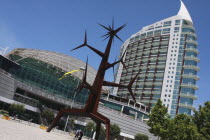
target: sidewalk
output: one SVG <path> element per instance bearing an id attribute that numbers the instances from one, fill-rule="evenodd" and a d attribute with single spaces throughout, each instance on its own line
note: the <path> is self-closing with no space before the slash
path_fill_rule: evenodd
<path id="1" fill-rule="evenodd" d="M 0 118 L 0 140 L 54 140 L 52 139 L 59 140 L 73 140 L 73 136 L 71 136 L 66 132 L 67 133 L 62 133 L 63 131 L 58 130 L 54 130 L 48 133 L 46 130 L 43 130 L 39 128 L 39 125 L 32 123 L 29 126 L 28 122 L 24 121 L 18 122 L 20 121 L 10 120 L 5 120 Z M 84 140 L 88 140 L 85 138 L 81 139 Z"/>

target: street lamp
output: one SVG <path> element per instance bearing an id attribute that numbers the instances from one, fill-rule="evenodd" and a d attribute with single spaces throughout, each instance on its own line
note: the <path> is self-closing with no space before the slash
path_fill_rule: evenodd
<path id="1" fill-rule="evenodd" d="M 70 108 L 72 109 L 76 95 L 76 91 L 75 90 L 74 95 Z M 69 117 L 69 115 L 68 115 L 64 129 L 64 133 L 65 131 L 68 123 Z M 83 77 L 85 69 L 84 67 L 80 67 L 80 71 L 82 71 L 82 77 Z M 78 79 L 77 88 L 79 85 L 79 81 Z"/>

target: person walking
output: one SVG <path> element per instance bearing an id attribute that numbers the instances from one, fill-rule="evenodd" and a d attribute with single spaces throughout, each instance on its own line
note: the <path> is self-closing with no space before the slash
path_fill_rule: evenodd
<path id="1" fill-rule="evenodd" d="M 80 131 L 81 130 L 77 130 L 75 135 L 74 139 L 77 139 L 79 137 Z"/>
<path id="2" fill-rule="evenodd" d="M 83 133 L 84 132 L 80 131 L 78 140 L 82 140 L 83 134 Z"/>

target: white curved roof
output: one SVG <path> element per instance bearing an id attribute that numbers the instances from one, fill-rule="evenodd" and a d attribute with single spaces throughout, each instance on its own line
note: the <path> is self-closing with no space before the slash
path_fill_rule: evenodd
<path id="1" fill-rule="evenodd" d="M 45 50 L 31 49 L 21 48 L 17 48 L 5 55 L 8 56 L 11 54 L 16 54 L 24 58 L 31 58 L 39 60 L 57 67 L 61 69 L 65 72 L 68 72 L 74 70 L 79 70 L 82 66 L 84 69 L 86 65 L 87 64 L 82 61 L 76 58 L 72 57 L 71 56 L 55 52 Z M 95 69 L 88 65 L 87 78 L 87 82 L 91 84 L 93 83 L 97 72 Z M 82 79 L 82 75 L 81 71 L 80 71 L 72 73 L 72 74 L 80 79 Z M 16 61 L 20 61 L 22 60 L 18 60 Z"/>
<path id="2" fill-rule="evenodd" d="M 183 0 L 179 0 L 181 1 L 181 6 L 179 11 L 177 15 L 181 16 L 182 18 L 187 20 L 193 23 L 192 19 L 185 5 L 182 1 Z"/>

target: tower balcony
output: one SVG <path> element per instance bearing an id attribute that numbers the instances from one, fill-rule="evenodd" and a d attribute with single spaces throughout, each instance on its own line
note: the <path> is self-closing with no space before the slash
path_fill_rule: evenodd
<path id="1" fill-rule="evenodd" d="M 198 43 L 196 41 L 192 40 L 186 40 L 187 43 L 192 43 L 196 45 L 197 47 L 198 45 Z"/>
<path id="2" fill-rule="evenodd" d="M 194 65 L 183 65 L 183 68 L 188 69 L 195 69 L 197 71 L 201 70 L 200 69 L 198 66 Z"/>
<path id="3" fill-rule="evenodd" d="M 150 103 L 154 104 L 158 102 L 154 100 L 148 100 L 144 99 L 139 101 L 142 103 Z"/>
<path id="4" fill-rule="evenodd" d="M 180 96 L 181 97 L 189 98 L 195 100 L 199 99 L 198 98 L 196 95 L 192 94 L 185 93 L 181 93 Z"/>
<path id="5" fill-rule="evenodd" d="M 195 33 L 191 32 L 183 32 L 180 34 L 186 34 L 191 35 L 197 38 L 197 35 Z"/>
<path id="6" fill-rule="evenodd" d="M 183 25 L 182 28 L 189 28 L 194 30 L 196 29 L 192 26 L 188 25 Z"/>
<path id="7" fill-rule="evenodd" d="M 164 57 L 158 57 L 158 60 L 166 60 L 168 58 Z"/>
<path id="8" fill-rule="evenodd" d="M 189 78 L 197 80 L 201 79 L 198 77 L 200 76 L 190 74 L 183 74 L 182 77 L 185 78 Z"/>
<path id="9" fill-rule="evenodd" d="M 200 62 L 200 59 L 196 57 L 192 56 L 185 56 L 184 59 L 187 60 L 193 60 L 197 62 Z"/>
<path id="10" fill-rule="evenodd" d="M 187 48 L 184 50 L 188 51 L 192 51 L 198 54 L 200 52 L 196 49 L 192 48 Z"/>
<path id="11" fill-rule="evenodd" d="M 193 84 L 189 84 L 181 83 L 181 86 L 184 87 L 189 88 L 193 88 L 195 90 L 199 89 L 198 88 L 198 86 Z"/>
<path id="12" fill-rule="evenodd" d="M 196 108 L 192 105 L 191 104 L 179 103 L 178 106 L 181 107 L 193 110 Z"/>

